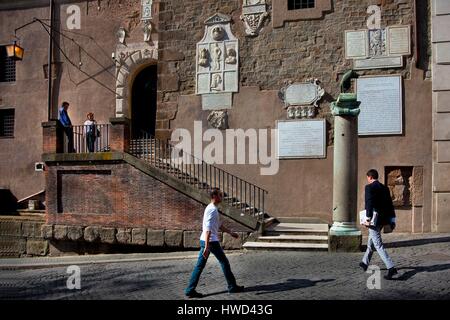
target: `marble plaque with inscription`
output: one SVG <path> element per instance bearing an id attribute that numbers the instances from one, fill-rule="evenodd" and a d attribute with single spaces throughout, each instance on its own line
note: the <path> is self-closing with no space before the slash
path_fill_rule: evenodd
<path id="1" fill-rule="evenodd" d="M 388 52 L 389 55 L 411 55 L 411 29 L 409 25 L 405 26 L 392 26 L 387 28 L 387 32 Z"/>
<path id="2" fill-rule="evenodd" d="M 357 59 L 366 58 L 369 54 L 369 49 L 368 30 L 357 30 L 353 31 L 347 30 L 345 33 L 345 55 L 346 59 Z"/>
<path id="3" fill-rule="evenodd" d="M 326 158 L 326 122 L 323 118 L 319 120 L 307 120 L 277 121 L 278 136 L 278 142 L 277 155 L 278 159 L 290 159 L 313 158 Z"/>
<path id="4" fill-rule="evenodd" d="M 357 80 L 357 98 L 361 103 L 361 112 L 358 118 L 358 127 L 359 135 L 399 135 L 403 133 L 403 117 L 402 78 L 399 74 L 392 76 L 384 76 L 362 77 Z"/>
<path id="5" fill-rule="evenodd" d="M 396 56 L 392 57 L 388 56 L 382 57 L 375 57 L 364 59 L 357 59 L 353 61 L 353 69 L 356 70 L 379 69 L 388 68 L 399 68 L 403 67 L 403 56 Z"/>

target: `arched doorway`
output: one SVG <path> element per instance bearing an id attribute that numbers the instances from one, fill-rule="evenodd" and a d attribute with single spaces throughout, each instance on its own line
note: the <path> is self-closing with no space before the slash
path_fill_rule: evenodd
<path id="1" fill-rule="evenodd" d="M 131 103 L 131 122 L 132 138 L 136 138 L 141 137 L 145 133 L 155 136 L 157 101 L 157 65 L 150 65 L 139 72 L 133 81 Z"/>

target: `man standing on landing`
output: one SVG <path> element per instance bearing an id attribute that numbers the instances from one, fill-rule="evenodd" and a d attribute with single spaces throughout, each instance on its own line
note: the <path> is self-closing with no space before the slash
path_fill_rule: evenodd
<path id="1" fill-rule="evenodd" d="M 390 281 L 397 272 L 393 262 L 386 251 L 383 244 L 381 236 L 381 231 L 385 225 L 390 225 L 392 229 L 395 229 L 395 211 L 389 189 L 378 181 L 379 176 L 377 171 L 373 169 L 367 172 L 367 180 L 369 184 L 365 186 L 365 204 L 367 221 L 366 221 L 365 225 L 368 229 L 369 235 L 367 249 L 360 266 L 366 272 L 375 248 L 376 250 L 388 269 L 388 272 L 385 278 Z M 374 212 L 376 212 L 378 216 L 372 221 L 374 216 Z"/>
<path id="2" fill-rule="evenodd" d="M 203 223 L 203 231 L 200 240 L 201 249 L 200 250 L 197 263 L 192 273 L 188 287 L 185 290 L 185 296 L 192 298 L 201 298 L 204 296 L 195 290 L 199 281 L 202 272 L 207 262 L 210 252 L 212 252 L 219 262 L 225 276 L 228 286 L 228 292 L 233 293 L 242 292 L 245 287 L 237 285 L 228 260 L 220 244 L 219 235 L 219 230 L 228 233 L 235 238 L 239 238 L 238 234 L 221 225 L 220 219 L 220 215 L 217 208 L 218 204 L 222 201 L 222 197 L 221 192 L 217 189 L 213 189 L 210 194 L 211 202 L 206 208 L 204 212 Z"/>

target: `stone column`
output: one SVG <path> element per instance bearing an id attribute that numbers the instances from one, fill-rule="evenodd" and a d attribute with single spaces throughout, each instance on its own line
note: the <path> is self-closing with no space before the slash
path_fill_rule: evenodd
<path id="1" fill-rule="evenodd" d="M 59 121 L 50 121 L 42 123 L 43 133 L 43 154 L 59 153 L 63 153 L 64 149 L 64 144 L 63 131 L 62 126 Z"/>
<path id="2" fill-rule="evenodd" d="M 337 251 L 354 252 L 360 250 L 361 242 L 361 232 L 357 227 L 356 223 L 357 217 L 357 191 L 358 183 L 357 179 L 358 171 L 358 119 L 360 102 L 356 101 L 356 95 L 352 94 L 341 94 L 336 102 L 332 106 L 332 113 L 335 117 L 334 134 L 334 165 L 333 188 L 333 224 L 330 231 L 329 242 L 329 251 Z"/>
<path id="3" fill-rule="evenodd" d="M 111 118 L 110 121 L 111 125 L 110 130 L 110 142 L 109 140 L 111 151 L 125 152 L 129 149 L 130 141 L 130 119 L 123 117 L 119 118 Z"/>

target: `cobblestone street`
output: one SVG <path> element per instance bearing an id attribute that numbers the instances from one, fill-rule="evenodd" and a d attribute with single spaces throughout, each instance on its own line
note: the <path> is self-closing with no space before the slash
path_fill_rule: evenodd
<path id="1" fill-rule="evenodd" d="M 221 300 L 234 299 L 285 299 L 450 299 L 450 235 L 434 235 L 424 239 L 387 239 L 387 246 L 390 254 L 397 264 L 399 273 L 395 281 L 381 280 L 381 289 L 368 290 L 367 283 L 370 274 L 362 272 L 358 266 L 362 253 L 352 254 L 337 254 L 306 252 L 237 252 L 229 254 L 229 259 L 239 283 L 246 287 L 245 292 L 230 296 L 225 290 L 225 281 L 217 261 L 211 257 L 201 279 L 198 291 L 208 295 L 205 299 L 217 299 Z M 69 276 L 66 266 L 0 270 L 0 299 L 184 299 L 183 292 L 195 262 L 192 253 L 188 253 L 189 257 L 155 261 L 119 262 L 101 263 L 80 265 L 81 271 L 81 290 L 67 290 L 66 283 Z M 381 276 L 386 272 L 376 253 L 371 264 L 381 266 Z"/>

